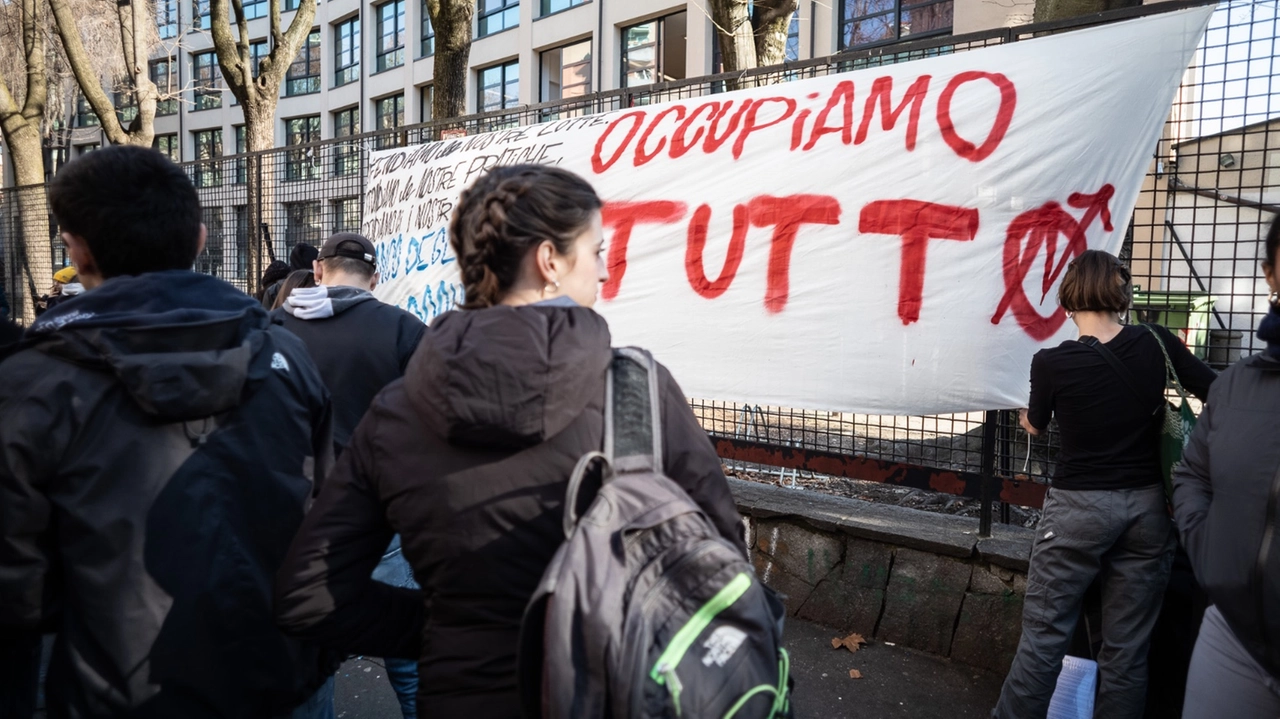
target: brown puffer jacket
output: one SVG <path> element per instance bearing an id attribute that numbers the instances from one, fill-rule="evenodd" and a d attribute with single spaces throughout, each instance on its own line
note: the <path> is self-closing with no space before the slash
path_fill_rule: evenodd
<path id="1" fill-rule="evenodd" d="M 285 631 L 355 653 L 420 659 L 419 715 L 459 717 L 518 717 L 516 650 L 522 612 L 544 570 L 562 540 L 562 504 L 568 477 L 581 454 L 602 447 L 604 386 L 611 355 L 609 329 L 601 316 L 586 308 L 536 305 L 450 313 L 435 320 L 402 378 L 379 394 L 295 540 L 277 582 L 277 617 Z M 725 536 L 742 543 L 741 524 L 717 455 L 671 375 L 661 370 L 664 471 L 685 488 Z M 422 592 L 377 584 L 368 579 L 393 534 L 399 533 Z"/>

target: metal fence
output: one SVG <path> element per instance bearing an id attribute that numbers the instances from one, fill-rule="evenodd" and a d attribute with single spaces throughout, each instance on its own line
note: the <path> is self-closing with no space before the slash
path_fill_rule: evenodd
<path id="1" fill-rule="evenodd" d="M 1276 63 L 1277 3 L 1232 0 L 1220 3 L 1208 33 L 1176 99 L 1158 147 L 1133 149 L 1151 153 L 1152 162 L 1122 249 L 1136 283 L 1133 317 L 1174 328 L 1196 353 L 1218 368 L 1260 348 L 1252 332 L 1266 309 L 1266 288 L 1258 270 L 1259 242 L 1280 206 L 1280 103 L 1272 99 L 1280 90 L 1280 63 Z M 255 156 L 237 155 L 185 164 L 199 191 L 210 240 L 196 267 L 246 289 L 253 285 L 248 259 L 250 243 L 260 242 L 267 260 L 284 257 L 295 242 L 317 243 L 332 232 L 360 228 L 370 151 L 435 141 L 452 129 L 470 134 L 721 92 L 737 83 L 771 84 L 971 50 L 1206 3 L 1188 2 L 1150 5 L 1072 20 L 919 40 L 751 71 L 598 93 L 579 98 L 281 148 Z M 1039 506 L 1056 457 L 1056 432 L 1032 439 L 1017 428 L 1016 415 L 1008 410 L 937 416 L 878 416 L 693 400 L 693 408 L 728 462 L 741 466 L 881 481 L 983 499 L 985 526 L 994 507 Z M 0 195 L 0 255 L 10 262 L 3 276 L 14 304 L 31 301 L 34 288 L 14 287 L 20 234 L 18 189 Z M 261 173 L 257 183 L 266 198 L 258 228 L 249 226 L 248 172 Z M 63 264 L 60 247 L 49 241 L 50 268 Z"/>

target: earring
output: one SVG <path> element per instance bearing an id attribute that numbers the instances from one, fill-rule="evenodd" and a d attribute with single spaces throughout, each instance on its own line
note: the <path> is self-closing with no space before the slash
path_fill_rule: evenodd
<path id="1" fill-rule="evenodd" d="M 1270 305 L 1276 306 L 1280 301 L 1280 291 L 1273 290 L 1268 296 L 1268 301 Z"/>
<path id="2" fill-rule="evenodd" d="M 558 292 L 560 288 L 560 284 L 557 280 L 553 280 L 544 286 L 543 294 L 554 294 Z"/>

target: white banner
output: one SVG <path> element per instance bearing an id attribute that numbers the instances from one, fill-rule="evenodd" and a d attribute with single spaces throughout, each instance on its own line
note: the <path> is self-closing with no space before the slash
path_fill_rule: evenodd
<path id="1" fill-rule="evenodd" d="M 1089 247 L 1117 253 L 1173 98 L 1213 10 L 1206 7 L 934 58 L 374 153 L 365 202 L 364 233 L 377 243 L 381 280 L 376 294 L 428 320 L 462 302 L 457 266 L 447 238 L 447 222 L 460 191 L 493 165 L 531 162 L 557 164 L 589 179 L 602 197 L 610 277 L 596 308 L 609 320 L 615 345 L 643 345 L 669 366 L 689 396 L 773 405 L 884 414 L 923 414 L 1025 406 L 1030 358 L 1035 351 L 1074 336 L 1054 297 L 1067 262 Z"/>

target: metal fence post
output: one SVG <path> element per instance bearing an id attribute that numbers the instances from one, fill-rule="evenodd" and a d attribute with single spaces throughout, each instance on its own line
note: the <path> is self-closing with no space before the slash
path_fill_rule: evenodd
<path id="1" fill-rule="evenodd" d="M 995 449 L 997 436 L 999 411 L 989 409 L 985 414 L 982 439 L 981 460 L 981 501 L 979 538 L 991 537 L 992 521 L 992 505 L 996 479 L 995 472 Z"/>

